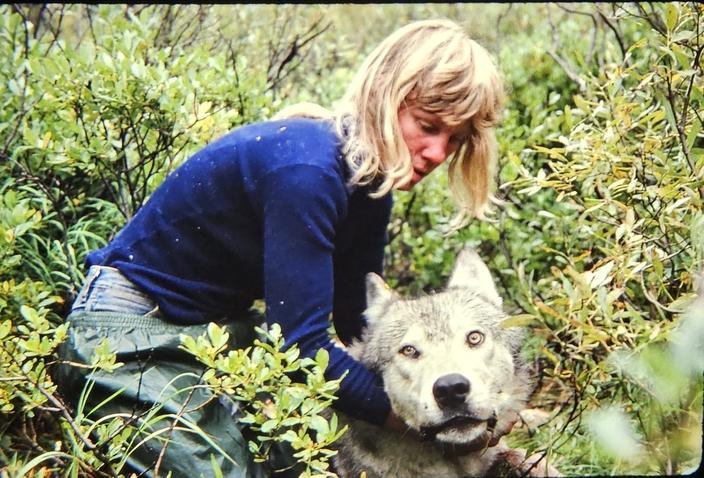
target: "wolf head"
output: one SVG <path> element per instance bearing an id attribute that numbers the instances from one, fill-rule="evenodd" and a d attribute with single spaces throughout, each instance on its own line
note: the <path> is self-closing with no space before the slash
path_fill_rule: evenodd
<path id="1" fill-rule="evenodd" d="M 370 273 L 367 278 L 367 327 L 360 342 L 352 346 L 351 353 L 381 375 L 394 412 L 415 430 L 440 442 L 456 445 L 468 445 L 509 423 L 523 407 L 530 393 L 528 374 L 518 355 L 523 335 L 519 329 L 501 328 L 500 324 L 506 317 L 501 308 L 501 301 L 487 267 L 473 250 L 465 249 L 459 255 L 447 287 L 443 292 L 414 299 L 405 299 L 389 289 L 379 276 Z"/>

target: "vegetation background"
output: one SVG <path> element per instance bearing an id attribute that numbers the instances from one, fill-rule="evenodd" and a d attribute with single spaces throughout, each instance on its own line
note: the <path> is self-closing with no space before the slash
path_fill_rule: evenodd
<path id="1" fill-rule="evenodd" d="M 170 171 L 201 146 L 241 124 L 268 118 L 285 105 L 304 100 L 328 106 L 338 97 L 365 54 L 394 29 L 412 20 L 442 17 L 455 19 L 494 54 L 505 77 L 509 101 L 499 134 L 500 152 L 495 208 L 489 221 L 475 221 L 457 234 L 444 235 L 452 210 L 445 177 L 435 174 L 410 193 L 396 193 L 385 271 L 391 284 L 409 295 L 441 287 L 457 251 L 467 242 L 476 246 L 494 271 L 513 324 L 530 328 L 527 356 L 542 374 L 533 405 L 550 414 L 544 425 L 524 424 L 510 436 L 512 444 L 545 454 L 565 475 L 668 474 L 693 472 L 700 466 L 702 447 L 702 372 L 704 368 L 704 304 L 696 296 L 698 274 L 702 270 L 704 174 L 702 55 L 704 48 L 704 8 L 697 3 L 553 4 L 225 5 L 0 5 L 0 476 L 117 476 L 139 432 L 118 419 L 95 424 L 65 405 L 49 374 L 56 364 L 55 350 L 67 332 L 62 319 L 83 279 L 85 253 L 106 243 Z M 293 404 L 277 399 L 251 408 L 248 418 L 259 436 L 252 449 L 265 455 L 262 443 L 273 440 L 292 443 L 309 476 L 328 476 L 329 445 L 339 434 L 335 423 L 319 416 L 335 386 L 320 379 L 325 357 L 304 363 L 278 349 L 276 331 L 229 371 L 223 364 L 223 331 L 213 327 L 207 337 L 185 346 L 213 369 L 207 378 L 215 391 L 232 390 L 245 403 L 253 403 L 256 390 L 234 385 L 243 369 L 257 377 L 264 362 L 271 366 L 259 387 L 266 389 L 295 367 L 310 367 L 307 391 L 296 390 Z M 117 365 L 105 349 L 94 366 L 109 369 Z"/>

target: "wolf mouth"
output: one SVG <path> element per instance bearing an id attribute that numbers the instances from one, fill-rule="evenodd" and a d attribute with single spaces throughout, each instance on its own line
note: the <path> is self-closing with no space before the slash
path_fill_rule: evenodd
<path id="1" fill-rule="evenodd" d="M 489 421 L 489 419 L 484 419 L 471 415 L 458 415 L 447 420 L 437 425 L 421 427 L 419 432 L 424 439 L 433 440 L 439 433 L 454 429 L 460 429 L 466 427 L 473 427 Z"/>

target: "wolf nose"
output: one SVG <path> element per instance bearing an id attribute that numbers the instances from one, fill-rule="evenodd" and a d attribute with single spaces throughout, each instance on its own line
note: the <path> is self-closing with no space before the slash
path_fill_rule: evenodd
<path id="1" fill-rule="evenodd" d="M 433 386 L 433 394 L 437 403 L 442 409 L 461 405 L 465 401 L 470 390 L 470 383 L 462 374 L 452 373 L 441 377 L 437 379 Z"/>

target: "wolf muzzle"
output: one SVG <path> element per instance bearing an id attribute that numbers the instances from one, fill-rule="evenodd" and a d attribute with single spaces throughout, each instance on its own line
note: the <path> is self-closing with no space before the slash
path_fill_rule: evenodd
<path id="1" fill-rule="evenodd" d="M 439 406 L 443 410 L 460 406 L 464 403 L 470 391 L 470 381 L 464 376 L 457 373 L 451 373 L 443 376 L 437 379 L 434 384 L 432 389 L 434 398 Z"/>

